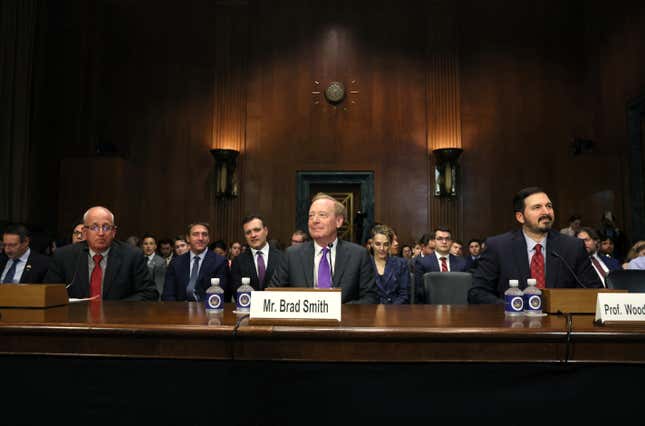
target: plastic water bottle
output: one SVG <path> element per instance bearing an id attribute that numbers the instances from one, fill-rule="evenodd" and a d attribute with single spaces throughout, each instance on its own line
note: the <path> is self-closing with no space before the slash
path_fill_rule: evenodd
<path id="1" fill-rule="evenodd" d="M 536 279 L 530 278 L 527 281 L 527 287 L 524 291 L 524 313 L 528 316 L 537 316 L 541 315 L 542 311 L 542 291 L 536 287 Z"/>
<path id="2" fill-rule="evenodd" d="M 509 280 L 509 288 L 505 291 L 504 295 L 505 301 L 505 315 L 512 317 L 519 316 L 523 315 L 524 305 L 523 292 L 518 288 L 519 284 L 519 280 Z"/>
<path id="3" fill-rule="evenodd" d="M 250 312 L 251 297 L 251 293 L 253 289 L 250 284 L 250 277 L 243 277 L 241 280 L 241 286 L 237 289 L 236 296 L 236 308 L 237 312 Z"/>
<path id="4" fill-rule="evenodd" d="M 206 291 L 205 305 L 205 309 L 207 313 L 219 313 L 223 312 L 224 306 L 224 291 L 220 285 L 220 278 L 211 278 L 211 285 Z"/>

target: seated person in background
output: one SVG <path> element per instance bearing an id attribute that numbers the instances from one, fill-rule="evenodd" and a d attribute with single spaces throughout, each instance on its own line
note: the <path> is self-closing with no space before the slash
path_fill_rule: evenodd
<path id="1" fill-rule="evenodd" d="M 615 244 L 613 238 L 605 236 L 600 233 L 601 242 L 600 240 L 599 248 L 598 252 L 600 256 L 615 258 L 614 256 Z"/>
<path id="2" fill-rule="evenodd" d="M 173 241 L 170 239 L 163 239 L 159 241 L 159 253 L 165 262 L 166 266 L 172 261 L 174 253 L 173 250 Z"/>
<path id="3" fill-rule="evenodd" d="M 454 255 L 449 252 L 452 241 L 450 230 L 446 227 L 438 227 L 433 234 L 435 245 L 434 253 L 417 260 L 414 271 L 415 279 L 415 299 L 417 303 L 425 303 L 425 289 L 423 275 L 427 272 L 464 272 L 466 267 L 466 262 L 464 258 Z"/>
<path id="4" fill-rule="evenodd" d="M 614 259 L 598 255 L 599 237 L 597 233 L 594 229 L 586 227 L 581 227 L 576 235 L 576 237 L 583 240 L 588 255 L 593 267 L 604 287 L 606 287 L 605 279 L 608 273 L 612 270 L 618 270 L 622 269 L 620 263 Z"/>
<path id="5" fill-rule="evenodd" d="M 412 247 L 408 244 L 406 244 L 402 246 L 401 251 L 401 256 L 405 259 L 409 261 L 411 258 L 412 260 Z"/>
<path id="6" fill-rule="evenodd" d="M 551 229 L 554 221 L 554 210 L 550 199 L 542 189 L 535 187 L 521 189 L 514 197 L 513 206 L 516 221 L 521 225 L 521 229 L 485 239 L 488 247 L 482 253 L 473 272 L 473 286 L 469 292 L 468 301 L 474 304 L 504 303 L 503 294 L 508 288 L 509 279 L 519 280 L 519 287 L 524 290 L 527 278 L 535 278 L 539 288 L 571 288 L 578 287 L 576 276 L 585 287 L 603 287 L 592 267 L 582 241 Z"/>
<path id="7" fill-rule="evenodd" d="M 228 257 L 229 261 L 231 261 L 241 254 L 242 250 L 242 244 L 238 241 L 234 241 L 231 245 L 228 252 Z"/>
<path id="8" fill-rule="evenodd" d="M 226 258 L 208 249 L 210 227 L 205 221 L 188 225 L 186 238 L 190 246 L 190 250 L 174 259 L 167 268 L 162 301 L 199 301 L 204 300 L 206 289 L 211 286 L 210 278 L 220 278 L 220 285 L 225 292 L 225 300 L 230 300 L 231 294 L 229 286 L 229 270 Z"/>
<path id="9" fill-rule="evenodd" d="M 299 229 L 298 229 L 293 232 L 293 233 L 291 237 L 291 245 L 297 245 L 302 244 L 308 241 L 309 240 L 309 236 L 303 231 Z"/>
<path id="10" fill-rule="evenodd" d="M 222 240 L 218 240 L 213 243 L 209 245 L 209 249 L 213 251 L 217 254 L 221 256 L 226 257 L 228 248 L 227 247 L 226 242 Z"/>
<path id="11" fill-rule="evenodd" d="M 180 235 L 175 238 L 174 249 L 174 253 L 175 257 L 181 256 L 183 254 L 189 251 L 190 247 L 187 240 L 185 236 L 181 235 Z"/>
<path id="12" fill-rule="evenodd" d="M 142 251 L 125 243 L 114 240 L 117 228 L 113 214 L 106 208 L 98 206 L 89 209 L 83 216 L 85 241 L 61 247 L 53 255 L 45 280 L 49 283 L 67 283 L 69 298 L 91 298 L 107 300 L 158 300 L 158 292 L 152 280 Z"/>
<path id="13" fill-rule="evenodd" d="M 468 241 L 468 254 L 469 255 L 465 256 L 466 262 L 466 270 L 469 271 L 476 265 L 476 263 L 480 256 L 481 252 L 481 244 L 480 240 L 476 239 L 472 239 Z"/>
<path id="14" fill-rule="evenodd" d="M 146 258 L 147 266 L 158 291 L 160 296 L 163 291 L 166 268 L 166 264 L 163 258 L 156 253 L 157 246 L 156 237 L 150 234 L 145 234 L 142 238 L 142 248 L 144 255 Z"/>
<path id="15" fill-rule="evenodd" d="M 356 244 L 338 239 L 337 231 L 343 224 L 347 213 L 344 205 L 327 194 L 319 193 L 313 199 L 310 207 L 308 223 L 310 236 L 314 240 L 287 248 L 284 261 L 279 265 L 270 286 L 301 286 L 317 288 L 328 288 L 333 287 L 342 289 L 342 303 L 377 303 L 377 297 L 373 265 L 366 249 Z"/>
<path id="16" fill-rule="evenodd" d="M 449 250 L 450 254 L 454 255 L 455 256 L 463 257 L 463 253 L 462 251 L 463 245 L 461 242 L 457 241 L 453 241 L 451 245 Z"/>
<path id="17" fill-rule="evenodd" d="M 375 278 L 378 295 L 378 303 L 383 304 L 405 304 L 409 303 L 409 284 L 410 276 L 406 259 L 391 254 L 390 245 L 393 238 L 392 229 L 385 225 L 377 225 L 371 230 L 373 252 L 374 252 L 373 262 L 375 270 Z"/>
<path id="18" fill-rule="evenodd" d="M 0 282 L 5 284 L 8 283 L 16 284 L 21 283 L 42 283 L 47 272 L 50 261 L 49 257 L 42 255 L 31 250 L 30 245 L 30 234 L 28 229 L 22 225 L 15 224 L 7 226 L 3 232 L 2 239 L 5 256 L 0 256 Z"/>
<path id="19" fill-rule="evenodd" d="M 232 288 L 233 294 L 241 284 L 242 277 L 249 277 L 251 286 L 256 290 L 263 290 L 269 285 L 277 267 L 281 262 L 284 254 L 276 248 L 269 245 L 267 239 L 269 230 L 261 216 L 257 215 L 249 215 L 242 219 L 244 235 L 249 247 L 244 253 L 242 253 L 233 260 L 231 270 Z"/>
<path id="20" fill-rule="evenodd" d="M 639 241 L 629 250 L 627 262 L 623 265 L 625 269 L 632 269 L 645 270 L 645 241 Z"/>
<path id="21" fill-rule="evenodd" d="M 141 248 L 140 245 L 141 241 L 139 237 L 134 235 L 130 235 L 132 236 L 127 237 L 126 242 L 133 247 L 140 248 Z"/>
<path id="22" fill-rule="evenodd" d="M 84 234 L 83 232 L 84 224 L 81 222 L 74 227 L 72 234 L 71 241 L 74 244 L 84 241 Z"/>
<path id="23" fill-rule="evenodd" d="M 572 215 L 569 219 L 569 226 L 560 230 L 561 233 L 572 237 L 575 237 L 581 227 L 581 217 L 578 215 Z"/>
<path id="24" fill-rule="evenodd" d="M 398 240 L 398 236 L 396 232 L 393 228 L 390 228 L 392 232 L 392 240 L 390 246 L 390 255 L 393 256 L 400 256 L 400 248 L 401 250 L 400 244 Z M 373 248 L 373 244 L 372 242 L 372 246 Z"/>

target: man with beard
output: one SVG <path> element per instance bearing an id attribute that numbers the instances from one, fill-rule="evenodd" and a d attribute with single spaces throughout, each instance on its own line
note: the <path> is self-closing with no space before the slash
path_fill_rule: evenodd
<path id="1" fill-rule="evenodd" d="M 513 205 L 516 219 L 521 225 L 521 229 L 486 239 L 487 249 L 482 254 L 473 273 L 473 285 L 468 296 L 469 302 L 474 304 L 493 303 L 504 303 L 503 295 L 511 279 L 519 280 L 520 288 L 525 289 L 527 278 L 536 278 L 538 288 L 572 288 L 579 287 L 576 276 L 585 287 L 603 287 L 590 262 L 582 240 L 567 236 L 551 229 L 554 222 L 554 209 L 549 197 L 541 188 L 531 187 L 521 190 L 514 196 Z"/>

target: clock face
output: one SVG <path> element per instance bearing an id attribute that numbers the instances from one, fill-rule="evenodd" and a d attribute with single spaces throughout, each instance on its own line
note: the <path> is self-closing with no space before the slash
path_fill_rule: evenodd
<path id="1" fill-rule="evenodd" d="M 345 89 L 342 83 L 338 82 L 331 82 L 325 90 L 325 96 L 328 101 L 335 103 L 340 102 L 344 98 L 345 94 Z"/>

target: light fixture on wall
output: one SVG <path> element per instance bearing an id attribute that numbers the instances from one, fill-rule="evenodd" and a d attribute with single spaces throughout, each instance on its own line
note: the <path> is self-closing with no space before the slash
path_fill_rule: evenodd
<path id="1" fill-rule="evenodd" d="M 434 192 L 434 196 L 439 197 L 453 197 L 457 195 L 458 164 L 457 160 L 463 151 L 461 148 L 442 148 L 431 151 L 435 157 L 434 176 L 435 174 Z"/>
<path id="2" fill-rule="evenodd" d="M 211 149 L 210 151 L 215 160 L 215 179 L 216 183 L 215 192 L 216 198 L 236 198 L 239 194 L 239 185 L 236 173 L 237 159 L 239 155 L 239 151 L 228 149 Z"/>

